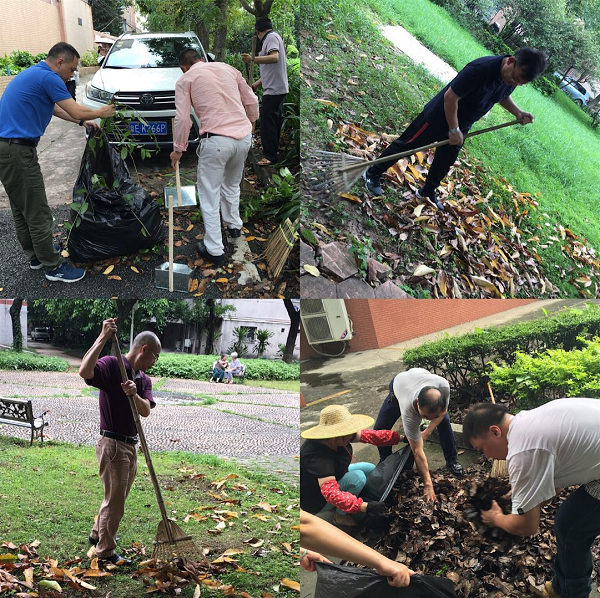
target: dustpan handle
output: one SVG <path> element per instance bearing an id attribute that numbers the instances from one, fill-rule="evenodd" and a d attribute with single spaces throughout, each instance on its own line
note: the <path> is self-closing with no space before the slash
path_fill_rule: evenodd
<path id="1" fill-rule="evenodd" d="M 166 510 L 157 478 L 153 465 L 138 411 L 134 397 L 128 396 L 130 406 L 134 419 L 140 440 L 140 444 L 145 457 L 149 472 L 154 488 L 161 515 L 168 537 L 169 543 L 173 544 L 173 539 Z M 127 382 L 129 379 L 126 372 L 121 352 L 116 333 L 112 338 L 123 382 Z"/>
<path id="2" fill-rule="evenodd" d="M 441 141 L 407 151 L 376 159 L 367 163 L 370 168 L 373 165 L 387 162 L 396 161 L 400 159 L 414 154 L 420 152 L 436 148 L 440 146 L 449 144 L 449 138 Z M 472 137 L 520 123 L 520 120 L 514 120 L 502 124 L 483 129 L 464 135 L 464 139 Z M 340 172 L 344 172 L 350 170 L 356 170 L 359 165 L 354 164 L 340 169 Z M 360 164 L 360 166 L 364 166 L 364 164 Z"/>

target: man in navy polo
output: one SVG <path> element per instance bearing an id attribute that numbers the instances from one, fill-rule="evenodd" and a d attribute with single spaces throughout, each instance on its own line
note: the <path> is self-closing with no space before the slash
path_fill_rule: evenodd
<path id="1" fill-rule="evenodd" d="M 545 70 L 546 57 L 536 49 L 524 48 L 512 55 L 488 56 L 477 59 L 466 65 L 449 84 L 432 99 L 398 139 L 389 145 L 380 157 L 384 157 L 418 148 L 448 138 L 449 144 L 436 148 L 435 155 L 424 186 L 417 191 L 417 196 L 431 200 L 440 210 L 444 209 L 436 194 L 436 190 L 456 159 L 462 146 L 464 137 L 475 123 L 498 103 L 524 125 L 533 122 L 535 116 L 520 109 L 510 96 L 517 86 L 531 82 Z M 395 164 L 396 159 L 375 165 L 368 169 L 364 176 L 367 191 L 378 196 L 382 195 L 380 178 L 386 170 Z"/>
<path id="2" fill-rule="evenodd" d="M 100 389 L 99 403 L 100 411 L 100 436 L 96 445 L 96 454 L 100 467 L 100 475 L 104 488 L 104 499 L 89 538 L 90 543 L 96 545 L 96 553 L 99 558 L 114 564 L 121 562 L 128 564 L 132 562 L 115 553 L 117 531 L 124 512 L 125 502 L 137 473 L 137 430 L 127 396 L 133 396 L 140 416 L 147 417 L 155 404 L 152 395 L 152 382 L 145 373 L 157 360 L 161 350 L 161 343 L 155 334 L 148 331 L 138 334 L 123 361 L 130 380 L 123 384 L 117 358 L 112 356 L 99 357 L 104 345 L 117 332 L 116 319 L 108 319 L 103 322 L 102 330 L 96 341 L 84 356 L 78 373 L 90 385 Z"/>
<path id="3" fill-rule="evenodd" d="M 80 57 L 76 48 L 62 41 L 51 48 L 46 59 L 18 74 L 9 84 L 0 99 L 0 179 L 8 195 L 18 240 L 29 261 L 30 268 L 35 270 L 44 268 L 46 278 L 51 281 L 76 282 L 84 277 L 86 271 L 61 261 L 57 246 L 53 244 L 53 217 L 47 201 L 42 173 L 38 161 L 36 147 L 53 115 L 81 126 L 100 128 L 92 119 L 112 117 L 115 112 L 115 105 L 107 105 L 97 109 L 86 108 L 76 103 L 67 89 L 66 82 L 74 75 Z"/>

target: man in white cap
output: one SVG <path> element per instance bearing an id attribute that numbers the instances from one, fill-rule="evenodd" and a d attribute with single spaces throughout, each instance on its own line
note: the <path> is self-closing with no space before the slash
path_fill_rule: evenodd
<path id="1" fill-rule="evenodd" d="M 381 502 L 366 502 L 358 496 L 366 484 L 367 475 L 376 467 L 371 463 L 352 463 L 353 455 L 352 442 L 359 442 L 382 446 L 390 446 L 400 443 L 400 436 L 396 431 L 367 429 L 373 424 L 373 418 L 365 415 L 352 415 L 345 406 L 331 405 L 321 411 L 319 425 L 302 432 L 301 437 L 307 439 L 300 449 L 300 501 L 302 509 L 312 514 L 337 509 L 333 523 L 354 524 L 342 515 L 358 513 L 381 514 L 386 506 Z"/>

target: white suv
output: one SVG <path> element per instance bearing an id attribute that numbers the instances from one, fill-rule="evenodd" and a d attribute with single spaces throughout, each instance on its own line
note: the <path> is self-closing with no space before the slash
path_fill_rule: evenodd
<path id="1" fill-rule="evenodd" d="M 117 39 L 90 83 L 86 85 L 83 104 L 91 108 L 98 108 L 112 100 L 126 105 L 128 117 L 141 117 L 149 125 L 133 120 L 129 125 L 132 140 L 143 146 L 171 146 L 173 141 L 172 120 L 175 115 L 175 85 L 182 73 L 178 63 L 179 54 L 186 48 L 194 48 L 206 61 L 206 54 L 197 36 L 193 32 L 181 33 L 154 33 L 124 34 Z M 193 110 L 190 116 L 192 123 L 188 142 L 194 146 L 199 140 L 199 126 Z M 118 143 L 118 139 L 113 136 L 110 143 Z M 127 127 L 127 122 L 121 122 L 120 127 Z M 153 136 L 147 133 L 149 127 Z"/>

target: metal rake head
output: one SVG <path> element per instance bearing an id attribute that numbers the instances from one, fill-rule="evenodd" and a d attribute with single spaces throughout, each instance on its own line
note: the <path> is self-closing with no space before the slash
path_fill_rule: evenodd
<path id="1" fill-rule="evenodd" d="M 340 195 L 350 190 L 356 182 L 369 167 L 369 161 L 359 157 L 341 153 L 318 151 L 310 158 L 310 169 L 305 176 L 305 182 L 313 195 L 322 196 Z"/>

